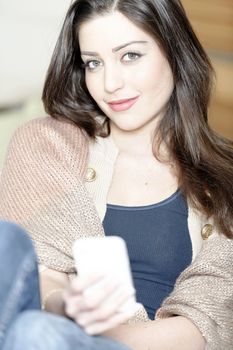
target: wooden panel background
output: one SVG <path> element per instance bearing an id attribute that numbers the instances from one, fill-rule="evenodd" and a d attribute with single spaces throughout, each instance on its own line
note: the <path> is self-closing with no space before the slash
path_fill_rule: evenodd
<path id="1" fill-rule="evenodd" d="M 210 57 L 216 72 L 216 85 L 210 109 L 210 118 L 209 116 L 210 125 L 217 131 L 223 135 L 233 140 L 233 0 L 183 0 L 182 2 L 185 8 L 189 18 L 197 35 Z"/>

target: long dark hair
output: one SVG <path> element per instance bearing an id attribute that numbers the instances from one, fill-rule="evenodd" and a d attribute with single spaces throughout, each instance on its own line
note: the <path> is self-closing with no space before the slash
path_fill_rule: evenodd
<path id="1" fill-rule="evenodd" d="M 43 92 L 43 101 L 47 113 L 56 118 L 66 118 L 72 121 L 79 127 L 85 130 L 90 137 L 95 137 L 99 131 L 95 116 L 104 115 L 88 92 L 85 83 L 85 73 L 81 66 L 82 63 L 78 40 L 78 31 L 81 24 L 97 15 L 101 15 L 116 10 L 120 12 L 135 24 L 155 38 L 165 54 L 173 72 L 175 86 L 167 108 L 167 113 L 162 119 L 156 131 L 156 146 L 154 153 L 157 158 L 160 143 L 165 143 L 179 171 L 179 184 L 190 203 L 209 217 L 213 217 L 216 226 L 226 237 L 233 238 L 233 153 L 232 142 L 223 138 L 210 129 L 208 123 L 208 108 L 211 95 L 214 74 L 208 58 L 192 29 L 184 10 L 179 0 L 76 0 L 68 10 L 48 71 Z"/>

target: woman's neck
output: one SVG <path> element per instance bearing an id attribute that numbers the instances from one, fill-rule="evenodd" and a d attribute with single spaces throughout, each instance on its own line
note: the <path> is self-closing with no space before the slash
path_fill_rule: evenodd
<path id="1" fill-rule="evenodd" d="M 154 128 L 153 130 L 146 128 L 138 130 L 129 131 L 125 131 L 118 128 L 114 125 L 110 125 L 111 132 L 110 135 L 120 154 L 128 156 L 131 158 L 146 159 L 151 159 L 151 160 L 156 158 L 163 162 L 173 164 L 174 159 L 170 159 L 169 152 L 164 142 L 162 142 L 157 149 L 155 130 Z M 155 151 L 157 156 L 155 158 Z"/>
<path id="2" fill-rule="evenodd" d="M 148 132 L 148 130 L 141 130 L 127 131 L 121 130 L 114 125 L 111 125 L 111 136 L 120 153 L 122 153 L 130 155 L 150 157 L 154 157 L 153 152 L 153 141 L 154 137 L 153 132 Z"/>

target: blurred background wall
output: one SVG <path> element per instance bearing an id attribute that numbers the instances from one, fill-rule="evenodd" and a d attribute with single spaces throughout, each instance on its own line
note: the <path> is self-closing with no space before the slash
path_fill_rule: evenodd
<path id="1" fill-rule="evenodd" d="M 12 134 L 17 127 L 21 124 L 32 118 L 45 115 L 41 101 L 41 92 L 48 64 L 66 12 L 72 0 L 0 0 L 0 170 L 2 165 L 7 145 Z"/>
<path id="2" fill-rule="evenodd" d="M 233 0 L 182 0 L 183 4 L 186 10 L 195 31 L 210 57 L 216 73 L 217 80 L 209 115 L 210 125 L 217 131 L 223 135 L 233 140 Z"/>
<path id="3" fill-rule="evenodd" d="M 41 101 L 41 91 L 48 64 L 66 11 L 72 0 L 24 0 L 18 1 L 0 0 L 0 136 L 0 168 L 1 168 L 9 139 L 16 128 L 21 124 L 32 118 L 45 115 Z M 233 140 L 233 0 L 182 0 L 185 8 L 198 37 L 209 54 L 217 75 L 216 87 L 210 109 L 210 124 L 216 131 Z"/>

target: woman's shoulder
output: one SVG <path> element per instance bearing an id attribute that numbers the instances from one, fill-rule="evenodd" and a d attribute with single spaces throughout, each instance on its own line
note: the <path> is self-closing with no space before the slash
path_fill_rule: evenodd
<path id="1" fill-rule="evenodd" d="M 189 231 L 192 243 L 193 251 L 193 262 L 201 251 L 205 251 L 206 247 L 211 246 L 210 254 L 213 254 L 213 258 L 215 258 L 214 251 L 213 247 L 217 246 L 216 250 L 221 249 L 219 246 L 219 241 L 224 242 L 224 248 L 232 251 L 233 245 L 233 240 L 229 240 L 225 235 L 223 235 L 221 231 L 217 225 L 213 217 L 207 217 L 206 214 L 195 208 L 189 203 L 188 212 L 189 213 L 188 218 L 188 223 Z M 209 250 L 209 248 L 206 249 Z"/>
<path id="2" fill-rule="evenodd" d="M 16 129 L 13 139 L 16 138 L 39 138 L 43 142 L 44 138 L 61 137 L 66 138 L 71 141 L 86 140 L 87 136 L 83 130 L 82 130 L 76 125 L 72 122 L 68 120 L 62 119 L 56 119 L 47 115 L 46 117 L 42 117 L 33 119 L 27 122 Z"/>
<path id="3" fill-rule="evenodd" d="M 71 168 L 80 173 L 80 169 L 84 169 L 87 159 L 89 147 L 89 139 L 85 132 L 79 128 L 75 124 L 65 120 L 52 118 L 53 117 L 46 117 L 33 119 L 19 127 L 15 132 L 9 144 L 6 159 L 5 166 L 8 166 L 13 163 L 28 166 L 29 164 L 33 164 L 33 166 L 39 166 L 47 164 L 51 167 L 51 164 L 60 164 L 66 167 Z"/>
<path id="4" fill-rule="evenodd" d="M 88 144 L 89 142 L 87 134 L 76 125 L 68 120 L 62 119 L 56 119 L 49 116 L 45 117 L 33 119 L 22 125 L 15 131 L 10 143 L 10 148 L 12 147 L 16 150 L 19 146 L 21 150 L 30 152 L 30 150 L 44 152 L 60 152 L 60 154 L 78 152 L 87 152 Z"/>

